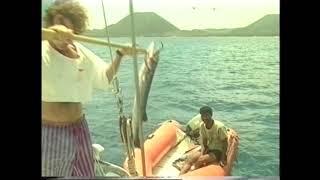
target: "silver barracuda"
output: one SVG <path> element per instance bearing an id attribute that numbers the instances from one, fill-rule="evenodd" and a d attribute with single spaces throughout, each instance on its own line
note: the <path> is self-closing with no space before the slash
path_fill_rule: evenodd
<path id="1" fill-rule="evenodd" d="M 139 125 L 139 121 L 143 121 L 144 122 L 148 120 L 146 109 L 147 105 L 147 102 L 152 82 L 159 60 L 159 53 L 163 46 L 160 49 L 156 50 L 155 47 L 155 43 L 153 42 L 149 45 L 147 56 L 145 60 L 145 63 L 142 64 L 139 71 L 139 79 L 140 99 L 141 97 L 140 104 L 140 109 L 137 105 L 137 100 L 135 96 L 134 101 L 133 110 L 132 123 L 134 143 L 135 147 L 140 147 L 139 140 L 139 129 L 140 129 Z M 141 113 L 136 113 L 139 112 Z"/>

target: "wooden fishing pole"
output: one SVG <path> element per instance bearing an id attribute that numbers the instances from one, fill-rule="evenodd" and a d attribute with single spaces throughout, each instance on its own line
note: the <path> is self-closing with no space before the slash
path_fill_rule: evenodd
<path id="1" fill-rule="evenodd" d="M 107 46 L 115 48 L 120 48 L 135 49 L 136 52 L 142 54 L 146 54 L 147 52 L 148 51 L 142 48 L 134 48 L 131 46 L 118 44 L 110 42 L 105 41 L 100 39 L 90 37 L 81 35 L 78 35 L 72 34 L 72 39 L 78 41 L 100 45 Z M 42 40 L 50 40 L 57 39 L 57 32 L 56 32 L 53 30 L 45 28 L 42 28 Z"/>

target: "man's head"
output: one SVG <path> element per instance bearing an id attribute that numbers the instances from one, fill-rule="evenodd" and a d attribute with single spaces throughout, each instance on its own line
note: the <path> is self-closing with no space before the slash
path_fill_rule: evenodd
<path id="1" fill-rule="evenodd" d="M 63 25 L 70 29 L 71 29 L 75 32 L 73 33 L 79 34 L 85 31 L 86 29 L 88 18 L 85 10 L 79 3 L 72 0 L 56 0 L 54 4 L 49 7 L 46 11 L 45 18 L 46 27 L 48 27 L 54 25 Z"/>
<path id="2" fill-rule="evenodd" d="M 200 112 L 202 121 L 206 124 L 212 120 L 213 120 L 212 118 L 213 112 L 212 108 L 208 106 L 204 106 L 200 108 Z"/>

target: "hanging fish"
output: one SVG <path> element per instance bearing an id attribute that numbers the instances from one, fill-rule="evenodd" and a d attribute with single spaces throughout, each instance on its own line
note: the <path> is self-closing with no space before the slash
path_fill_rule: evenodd
<path id="1" fill-rule="evenodd" d="M 140 101 L 140 109 L 137 105 L 137 100 L 135 96 L 134 101 L 133 109 L 132 124 L 134 141 L 134 145 L 137 147 L 141 146 L 140 145 L 139 140 L 139 121 L 147 121 L 148 119 L 146 111 L 147 102 L 149 93 L 151 88 L 152 81 L 154 76 L 157 65 L 159 61 L 159 55 L 160 49 L 156 50 L 155 49 L 155 44 L 153 41 L 148 48 L 148 53 L 145 61 L 142 65 L 139 72 L 139 77 Z M 163 48 L 163 44 L 161 43 L 162 45 L 161 49 Z M 136 112 L 140 112 L 139 114 Z M 142 116 L 140 117 L 137 116 Z"/>

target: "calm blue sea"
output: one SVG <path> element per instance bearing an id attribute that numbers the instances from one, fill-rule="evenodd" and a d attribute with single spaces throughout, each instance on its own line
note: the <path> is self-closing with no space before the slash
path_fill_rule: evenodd
<path id="1" fill-rule="evenodd" d="M 214 107 L 216 118 L 237 131 L 240 136 L 240 149 L 238 161 L 232 172 L 233 176 L 279 176 L 279 37 L 160 37 L 137 37 L 137 43 L 142 47 L 147 47 L 152 40 L 158 43 L 162 41 L 164 46 L 154 78 L 148 101 L 147 110 L 149 121 L 144 124 L 144 135 L 148 134 L 161 122 L 168 119 L 176 119 L 185 123 L 198 113 L 199 108 L 203 105 Z M 122 166 L 125 155 L 119 134 L 118 117 L 118 111 L 114 95 L 110 92 L 96 90 L 92 101 L 87 104 L 85 109 L 94 142 L 102 145 L 105 149 L 103 156 L 105 160 Z M 133 64 L 131 58 L 126 58 L 121 65 L 118 75 L 123 92 L 125 113 L 129 116 L 132 111 L 134 92 Z M 84 44 L 109 63 L 110 57 L 108 48 L 100 46 Z M 130 38 L 112 38 L 111 42 L 126 43 L 131 42 Z M 139 58 L 139 68 L 144 59 Z"/>

